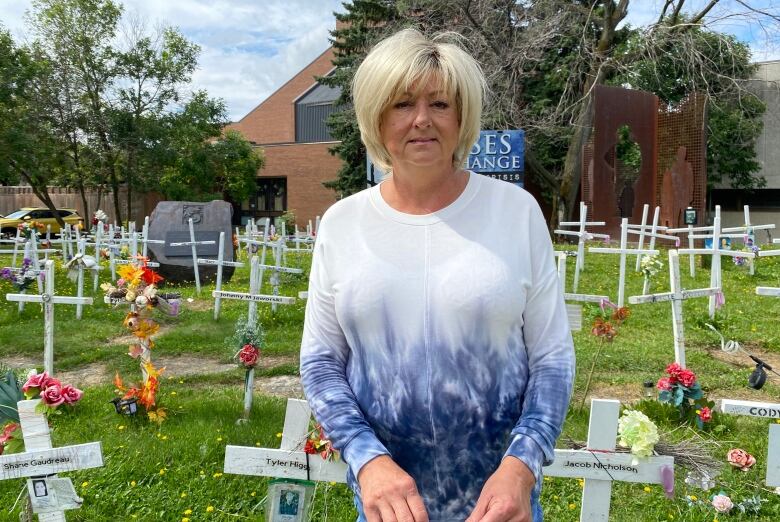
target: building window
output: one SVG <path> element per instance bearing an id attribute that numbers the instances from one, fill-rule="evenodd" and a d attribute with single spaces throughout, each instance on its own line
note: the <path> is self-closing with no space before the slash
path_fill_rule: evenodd
<path id="1" fill-rule="evenodd" d="M 295 124 L 296 142 L 303 143 L 333 141 L 326 123 L 329 115 L 337 111 L 335 103 L 340 94 L 340 88 L 332 88 L 318 83 L 308 92 L 295 102 Z"/>
<path id="2" fill-rule="evenodd" d="M 287 193 L 286 178 L 257 178 L 256 204 L 255 208 L 258 216 L 275 216 L 280 215 L 287 210 Z"/>

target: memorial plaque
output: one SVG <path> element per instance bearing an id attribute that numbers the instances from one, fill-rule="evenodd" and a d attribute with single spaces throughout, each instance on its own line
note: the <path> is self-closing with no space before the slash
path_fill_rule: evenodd
<path id="1" fill-rule="evenodd" d="M 234 253 L 232 241 L 232 206 L 229 202 L 216 200 L 209 202 L 195 202 L 163 201 L 158 204 L 150 217 L 148 231 L 148 240 L 165 240 L 166 245 L 148 243 L 148 256 L 161 264 L 156 271 L 169 282 L 190 282 L 195 280 L 192 251 L 191 246 L 170 247 L 167 243 L 190 242 L 188 219 L 192 219 L 196 241 L 214 241 L 214 245 L 197 245 L 197 257 L 202 258 L 217 257 L 219 233 L 224 232 L 223 260 L 229 262 L 234 261 Z M 202 266 L 199 270 L 200 280 L 207 281 L 216 279 L 217 266 Z M 234 267 L 226 265 L 223 269 L 223 281 L 229 281 L 234 271 Z"/>
<path id="2" fill-rule="evenodd" d="M 173 246 L 172 244 L 181 243 L 186 243 L 190 241 L 190 236 L 188 231 L 167 231 L 165 238 L 164 254 L 170 258 L 176 257 L 189 258 L 191 266 L 191 259 L 192 253 L 190 245 L 185 244 Z M 195 231 L 195 239 L 197 242 L 208 241 L 213 241 L 213 244 L 209 244 L 197 245 L 197 250 L 198 256 L 205 257 L 216 257 L 218 254 L 218 249 L 219 231 Z"/>

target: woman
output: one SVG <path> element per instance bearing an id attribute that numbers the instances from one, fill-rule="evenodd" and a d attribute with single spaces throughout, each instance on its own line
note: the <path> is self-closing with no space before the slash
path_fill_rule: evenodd
<path id="1" fill-rule="evenodd" d="M 364 144 L 377 165 L 391 174 L 383 183 L 334 204 L 321 221 L 312 266 L 301 356 L 301 377 L 312 411 L 349 467 L 348 482 L 355 492 L 360 521 L 466 520 L 470 522 L 540 520 L 541 467 L 549 462 L 567 410 L 574 370 L 573 348 L 545 221 L 534 199 L 520 188 L 461 169 L 479 133 L 484 80 L 478 64 L 457 45 L 407 29 L 377 44 L 357 70 L 353 85 L 353 101 Z"/>

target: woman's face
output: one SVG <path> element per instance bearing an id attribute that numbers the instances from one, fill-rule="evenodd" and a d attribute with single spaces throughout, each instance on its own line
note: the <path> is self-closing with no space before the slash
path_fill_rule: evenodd
<path id="1" fill-rule="evenodd" d="M 434 78 L 421 88 L 416 83 L 411 86 L 411 92 L 405 93 L 384 110 L 380 127 L 382 140 L 390 155 L 394 170 L 399 168 L 443 165 L 451 166 L 453 155 L 458 143 L 459 127 L 459 117 L 455 102 L 440 87 L 440 83 Z"/>

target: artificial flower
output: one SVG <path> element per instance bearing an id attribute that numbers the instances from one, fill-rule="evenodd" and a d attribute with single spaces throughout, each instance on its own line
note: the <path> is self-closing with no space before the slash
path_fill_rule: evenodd
<path id="1" fill-rule="evenodd" d="M 240 361 L 245 367 L 249 368 L 254 367 L 257 363 L 259 359 L 260 354 L 259 349 L 255 346 L 251 344 L 245 344 L 242 348 L 237 355 Z"/>
<path id="2" fill-rule="evenodd" d="M 652 455 L 655 444 L 659 441 L 658 431 L 656 426 L 644 413 L 634 410 L 628 410 L 623 413 L 618 422 L 618 432 L 620 445 L 626 447 L 630 447 L 633 457 L 632 464 L 634 465 L 638 464 L 638 459 L 648 457 Z"/>
<path id="3" fill-rule="evenodd" d="M 671 381 L 669 377 L 662 377 L 664 378 L 660 378 L 657 384 L 657 389 L 664 391 L 668 391 L 671 390 L 672 385 Z"/>
<path id="4" fill-rule="evenodd" d="M 73 405 L 80 401 L 83 396 L 83 391 L 80 390 L 70 385 L 65 385 L 61 387 L 61 395 L 64 400 L 65 404 L 69 405 Z"/>
<path id="5" fill-rule="evenodd" d="M 48 386 L 41 394 L 42 403 L 50 407 L 56 407 L 64 403 L 65 399 L 62 394 L 62 390 L 61 386 L 56 384 Z"/>
<path id="6" fill-rule="evenodd" d="M 22 391 L 28 399 L 36 397 L 36 396 L 47 388 L 55 385 L 60 386 L 61 382 L 57 379 L 49 376 L 47 372 L 44 371 L 43 373 L 30 375 L 25 383 L 22 387 Z"/>
<path id="7" fill-rule="evenodd" d="M 729 513 L 734 506 L 730 498 L 726 495 L 722 494 L 717 494 L 712 499 L 712 504 L 716 511 L 720 513 Z"/>
<path id="8" fill-rule="evenodd" d="M 705 406 L 698 410 L 697 409 L 697 414 L 703 423 L 704 422 L 710 422 L 712 419 L 712 410 L 708 407 Z"/>
<path id="9" fill-rule="evenodd" d="M 692 387 L 696 380 L 696 375 L 691 371 L 687 369 L 681 369 L 677 375 L 677 379 L 686 387 Z"/>
<path id="10" fill-rule="evenodd" d="M 756 459 L 750 454 L 744 450 L 739 448 L 733 448 L 727 454 L 727 461 L 734 467 L 743 471 L 747 471 L 756 463 Z"/>

